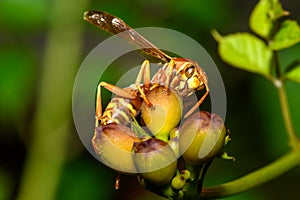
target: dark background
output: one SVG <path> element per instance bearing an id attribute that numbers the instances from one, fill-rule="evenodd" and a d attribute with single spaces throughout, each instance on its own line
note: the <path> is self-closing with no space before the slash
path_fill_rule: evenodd
<path id="1" fill-rule="evenodd" d="M 173 1 L 169 0 L 135 1 L 100 0 L 96 1 L 60 1 L 40 0 L 16 1 L 2 0 L 0 6 L 0 122 L 1 129 L 0 142 L 0 199 L 70 199 L 74 200 L 89 199 L 137 199 L 142 200 L 159 199 L 159 197 L 144 190 L 137 185 L 135 177 L 123 177 L 119 191 L 115 191 L 113 186 L 115 174 L 91 156 L 82 145 L 73 124 L 71 108 L 71 95 L 75 74 L 84 58 L 97 44 L 110 35 L 97 29 L 82 19 L 84 11 L 91 9 L 103 10 L 118 16 L 133 27 L 164 27 L 184 33 L 196 40 L 207 50 L 218 66 L 226 88 L 227 98 L 227 112 L 226 123 L 232 134 L 232 140 L 226 148 L 227 153 L 236 157 L 236 162 L 216 160 L 208 172 L 205 183 L 206 186 L 220 184 L 240 177 L 271 162 L 289 150 L 276 91 L 272 84 L 262 77 L 233 68 L 222 62 L 217 54 L 217 45 L 210 33 L 211 29 L 216 29 L 224 35 L 236 32 L 249 31 L 248 20 L 250 13 L 257 1 L 219 0 L 204 1 L 188 0 Z M 300 169 L 295 169 L 263 185 L 227 199 L 295 199 L 299 193 Z M 300 133 L 300 85 L 288 81 L 287 90 L 294 124 L 297 132 Z M 293 48 L 280 52 L 280 60 L 284 67 L 291 63 L 294 59 L 300 59 L 300 48 L 299 44 Z M 283 7 L 291 13 L 290 17 L 300 22 L 300 2 L 283 0 Z M 105 79 L 113 83 L 125 72 L 118 62 L 118 67 L 106 75 Z M 46 159 L 49 154 L 55 160 Z M 61 102 L 58 106 L 54 102 Z"/>

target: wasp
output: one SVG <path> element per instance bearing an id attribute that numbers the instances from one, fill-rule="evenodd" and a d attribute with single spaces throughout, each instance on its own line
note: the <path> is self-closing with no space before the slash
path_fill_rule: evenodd
<path id="1" fill-rule="evenodd" d="M 143 102 L 150 106 L 152 105 L 147 98 L 147 94 L 154 88 L 158 86 L 163 86 L 167 88 L 175 90 L 182 98 L 187 97 L 195 93 L 196 91 L 205 89 L 205 92 L 199 100 L 185 113 L 184 118 L 189 117 L 201 104 L 205 99 L 209 93 L 208 80 L 204 70 L 194 61 L 184 58 L 178 58 L 169 56 L 143 37 L 119 18 L 105 12 L 92 10 L 84 13 L 84 20 L 88 21 L 103 30 L 113 34 L 117 34 L 121 37 L 134 45 L 139 49 L 148 57 L 155 59 L 164 64 L 154 75 L 151 80 L 150 73 L 150 63 L 147 59 L 142 63 L 141 68 L 137 76 L 135 83 L 126 88 L 121 88 L 106 82 L 100 82 L 97 88 L 96 103 L 96 112 L 95 116 L 96 120 L 95 129 L 95 133 L 92 142 L 95 149 L 98 148 L 97 143 L 101 133 L 105 128 L 109 127 L 116 128 L 113 124 L 118 124 L 122 126 L 127 124 L 137 116 Z M 101 92 L 102 86 L 116 95 L 108 104 L 103 113 L 102 109 Z"/>
<path id="2" fill-rule="evenodd" d="M 104 82 L 100 82 L 97 89 L 96 116 L 97 126 L 102 126 L 113 122 L 118 123 L 125 123 L 130 121 L 131 116 L 136 116 L 142 101 L 146 102 L 149 106 L 151 104 L 146 97 L 146 93 L 156 86 L 164 86 L 173 89 L 182 97 L 186 97 L 192 95 L 195 91 L 204 89 L 206 90 L 202 97 L 198 101 L 184 116 L 185 119 L 192 114 L 201 104 L 205 99 L 209 93 L 208 80 L 204 70 L 194 61 L 184 58 L 173 58 L 162 51 L 151 43 L 129 26 L 122 20 L 108 13 L 101 11 L 92 10 L 84 13 L 84 19 L 90 23 L 95 25 L 101 29 L 113 34 L 118 34 L 123 38 L 141 49 L 145 55 L 152 57 L 160 61 L 165 64 L 156 73 L 150 81 L 150 64 L 148 60 L 144 61 L 134 84 L 127 88 L 120 88 L 117 86 Z M 102 113 L 101 90 L 102 86 L 118 96 L 112 99 L 103 113 Z M 144 78 L 144 84 L 140 83 Z"/>

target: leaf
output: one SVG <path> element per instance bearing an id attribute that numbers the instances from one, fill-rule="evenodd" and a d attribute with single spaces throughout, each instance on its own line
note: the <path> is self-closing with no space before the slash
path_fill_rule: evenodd
<path id="1" fill-rule="evenodd" d="M 267 47 L 263 41 L 256 37 L 250 34 L 246 33 L 237 33 L 222 37 L 217 32 L 213 32 L 213 35 L 218 42 L 219 42 L 219 46 L 218 50 L 221 57 L 224 61 L 238 68 L 252 72 L 261 74 L 265 76 L 269 76 L 271 64 L 272 55 L 272 51 Z"/>
<path id="2" fill-rule="evenodd" d="M 285 75 L 286 78 L 296 82 L 300 83 L 300 64 L 294 68 Z"/>
<path id="3" fill-rule="evenodd" d="M 300 28 L 297 22 L 293 20 L 287 20 L 282 23 L 280 28 L 278 32 L 276 34 L 273 39 L 270 43 L 270 48 L 274 50 L 279 50 L 290 47 L 300 42 Z"/>
<path id="4" fill-rule="evenodd" d="M 250 19 L 249 24 L 251 29 L 257 34 L 266 39 L 269 38 L 274 26 L 274 21 L 279 18 L 285 15 L 289 14 L 287 11 L 283 10 L 281 5 L 279 1 L 277 0 L 260 0 L 258 4 L 255 7 L 250 16 Z"/>

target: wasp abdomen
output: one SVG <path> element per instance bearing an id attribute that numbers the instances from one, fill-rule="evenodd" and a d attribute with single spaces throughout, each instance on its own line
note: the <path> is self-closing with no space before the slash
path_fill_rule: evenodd
<path id="1" fill-rule="evenodd" d="M 140 111 L 142 100 L 139 96 L 134 99 L 129 99 L 117 96 L 115 96 L 107 106 L 104 112 L 102 117 L 101 124 L 103 125 L 114 122 L 126 125 L 134 119 L 131 118 L 137 116 Z"/>

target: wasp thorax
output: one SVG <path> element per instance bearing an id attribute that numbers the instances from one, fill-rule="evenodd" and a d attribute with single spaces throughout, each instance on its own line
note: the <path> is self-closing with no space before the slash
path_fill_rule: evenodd
<path id="1" fill-rule="evenodd" d="M 152 138 L 142 142 L 136 143 L 133 149 L 133 157 L 135 165 L 137 170 L 146 181 L 146 182 L 157 185 L 163 185 L 169 183 L 175 173 L 177 164 L 177 159 L 173 151 L 167 143 L 161 140 L 154 138 Z"/>
<path id="2" fill-rule="evenodd" d="M 202 111 L 192 115 L 192 116 L 185 121 L 178 131 L 179 131 L 179 135 L 180 151 L 184 159 L 187 163 L 192 164 L 198 165 L 203 163 L 219 154 L 224 145 L 225 138 L 226 134 L 226 130 L 222 119 L 219 115 L 209 113 L 209 112 Z"/>
<path id="3" fill-rule="evenodd" d="M 182 112 L 182 103 L 181 99 L 176 92 L 170 89 L 166 89 L 166 88 L 162 86 L 158 86 L 149 92 L 147 99 L 151 102 L 152 106 L 150 106 L 143 102 L 141 113 L 142 113 L 142 118 L 148 128 L 156 137 L 161 139 L 167 141 L 170 131 L 177 126 L 181 118 Z"/>

